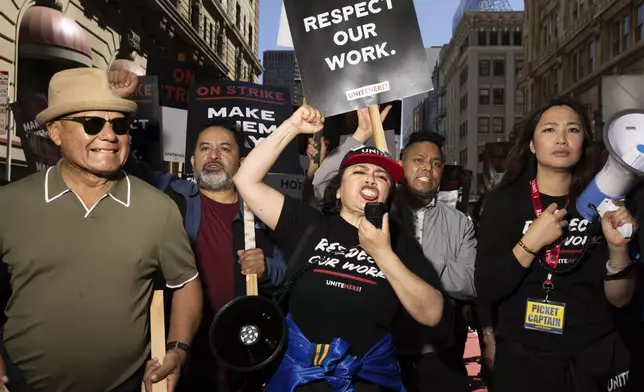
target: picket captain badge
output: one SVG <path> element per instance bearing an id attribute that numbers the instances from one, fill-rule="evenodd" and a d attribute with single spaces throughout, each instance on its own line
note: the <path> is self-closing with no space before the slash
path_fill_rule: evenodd
<path id="1" fill-rule="evenodd" d="M 551 301 L 548 302 L 539 300 L 530 299 L 527 301 L 525 322 L 524 327 L 528 329 L 546 332 L 556 334 L 563 334 L 565 309 L 565 304 Z"/>

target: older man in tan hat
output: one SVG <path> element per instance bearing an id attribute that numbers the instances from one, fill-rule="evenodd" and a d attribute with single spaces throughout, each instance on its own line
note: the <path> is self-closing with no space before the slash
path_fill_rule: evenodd
<path id="1" fill-rule="evenodd" d="M 164 194 L 120 170 L 129 154 L 129 126 L 137 105 L 121 98 L 110 87 L 106 72 L 86 68 L 62 71 L 53 76 L 49 88 L 49 107 L 37 116 L 37 120 L 47 126 L 51 139 L 60 147 L 63 157 L 57 165 L 0 189 L 0 253 L 11 274 L 12 295 L 6 310 L 7 319 L 1 346 L 4 369 L 0 366 L 1 388 L 4 382 L 14 392 L 28 391 L 59 392 L 140 392 L 145 363 L 150 353 L 148 334 L 148 312 L 154 276 L 161 272 L 168 286 L 174 289 L 167 355 L 162 359 L 164 374 L 168 374 L 168 390 L 172 391 L 178 380 L 180 369 L 201 317 L 202 293 L 192 251 L 177 206 Z"/>

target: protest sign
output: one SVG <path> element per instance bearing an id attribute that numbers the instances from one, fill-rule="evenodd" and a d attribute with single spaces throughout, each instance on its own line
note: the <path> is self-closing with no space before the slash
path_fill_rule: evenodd
<path id="1" fill-rule="evenodd" d="M 9 124 L 8 108 L 9 100 L 9 73 L 6 71 L 0 71 L 0 142 L 6 142 L 7 140 Z"/>
<path id="2" fill-rule="evenodd" d="M 439 190 L 437 197 L 439 201 L 445 203 L 454 208 L 456 208 L 459 200 L 461 187 L 461 178 L 463 171 L 463 167 L 455 165 L 444 165 L 443 172 Z"/>
<path id="3" fill-rule="evenodd" d="M 325 117 L 418 94 L 431 89 L 431 75 L 418 24 L 413 0 L 368 0 L 364 1 L 344 0 L 310 1 L 285 0 L 284 3 L 308 103 L 322 112 Z"/>
<path id="4" fill-rule="evenodd" d="M 49 138 L 47 130 L 36 121 L 36 115 L 47 107 L 47 103 L 45 99 L 41 97 L 36 97 L 29 99 L 20 100 L 11 104 L 11 109 L 14 115 L 16 126 L 16 132 L 21 141 L 29 171 L 33 173 L 38 171 L 45 170 L 55 165 L 61 157 L 60 151 L 57 145 Z"/>
<path id="5" fill-rule="evenodd" d="M 292 174 L 270 173 L 263 179 L 266 184 L 283 194 L 297 199 L 301 199 L 306 179 L 306 176 L 302 174 Z"/>
<path id="6" fill-rule="evenodd" d="M 139 85 L 137 89 L 129 99 L 137 103 L 138 107 L 136 118 L 132 125 L 130 132 L 132 138 L 131 142 L 132 154 L 138 159 L 146 162 L 154 170 L 159 171 L 163 171 L 163 159 L 161 129 L 161 111 L 159 103 L 159 89 L 157 76 L 141 76 L 139 79 Z"/>
<path id="7" fill-rule="evenodd" d="M 459 198 L 455 208 L 464 213 L 468 215 L 469 207 L 469 200 L 471 191 L 471 187 L 473 172 L 469 170 L 463 170 L 461 174 L 461 178 L 459 188 Z"/>
<path id="8" fill-rule="evenodd" d="M 195 152 L 195 145 L 200 129 L 210 121 L 218 119 L 223 119 L 236 122 L 238 127 L 245 137 L 248 148 L 253 148 L 278 128 L 281 123 L 290 117 L 292 113 L 291 97 L 288 89 L 264 86 L 245 82 L 215 81 L 211 83 L 197 83 L 192 85 L 190 89 L 190 104 L 188 113 L 188 132 L 185 153 L 187 174 L 193 171 L 188 158 Z M 271 172 L 275 173 L 302 174 L 296 141 L 294 140 L 280 155 Z"/>
<path id="9" fill-rule="evenodd" d="M 159 103 L 161 107 L 161 120 L 163 160 L 169 162 L 184 162 L 185 158 L 187 115 L 189 96 L 189 87 L 191 83 L 202 80 L 215 79 L 220 76 L 218 72 L 211 69 L 186 62 L 175 61 L 160 57 L 150 56 L 148 60 L 147 74 L 157 76 L 159 95 Z"/>

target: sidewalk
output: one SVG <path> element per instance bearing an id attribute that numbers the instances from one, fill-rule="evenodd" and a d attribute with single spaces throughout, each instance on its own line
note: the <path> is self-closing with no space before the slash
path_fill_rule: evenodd
<path id="1" fill-rule="evenodd" d="M 484 386 L 482 381 L 478 376 L 480 369 L 480 351 L 478 339 L 476 333 L 470 331 L 465 349 L 464 359 L 468 373 L 471 388 L 473 392 L 486 392 L 487 390 Z"/>

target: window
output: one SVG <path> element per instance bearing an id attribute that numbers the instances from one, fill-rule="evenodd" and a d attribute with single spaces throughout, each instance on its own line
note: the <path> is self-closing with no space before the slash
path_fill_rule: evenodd
<path id="1" fill-rule="evenodd" d="M 515 104 L 520 105 L 524 105 L 525 101 L 524 93 L 522 90 L 518 89 L 515 92 Z"/>
<path id="2" fill-rule="evenodd" d="M 479 63 L 479 75 L 482 76 L 490 76 L 490 61 L 488 60 L 480 60 Z"/>
<path id="3" fill-rule="evenodd" d="M 522 69 L 523 71 L 524 65 L 524 60 L 515 60 L 515 74 L 518 74 Z"/>
<path id="4" fill-rule="evenodd" d="M 501 41 L 502 45 L 507 46 L 511 45 L 510 44 L 510 32 L 508 31 L 503 31 L 501 34 Z"/>
<path id="5" fill-rule="evenodd" d="M 504 89 L 502 88 L 496 88 L 494 89 L 493 90 L 493 104 L 496 105 L 504 105 L 505 103 L 505 96 Z"/>
<path id="6" fill-rule="evenodd" d="M 504 118 L 502 117 L 494 117 L 493 119 L 493 123 L 492 127 L 493 129 L 493 133 L 497 134 L 501 134 L 504 133 Z"/>
<path id="7" fill-rule="evenodd" d="M 578 76 L 580 80 L 581 79 L 586 75 L 585 72 L 586 61 L 585 63 L 586 55 L 586 45 L 582 44 L 579 50 L 579 56 L 578 54 L 579 62 Z"/>
<path id="8" fill-rule="evenodd" d="M 241 28 L 241 6 L 238 4 L 236 4 L 236 26 L 239 28 Z"/>
<path id="9" fill-rule="evenodd" d="M 613 57 L 618 56 L 620 53 L 621 29 L 620 23 L 616 22 L 613 24 L 612 35 L 612 53 Z"/>
<path id="10" fill-rule="evenodd" d="M 505 74 L 505 60 L 494 60 L 493 63 L 493 72 L 494 76 L 504 76 Z"/>
<path id="11" fill-rule="evenodd" d="M 490 122 L 490 118 L 488 117 L 479 117 L 478 123 L 479 133 L 485 133 L 485 134 L 489 133 Z"/>
<path id="12" fill-rule="evenodd" d="M 462 86 L 467 83 L 468 77 L 468 68 L 466 67 L 461 71 L 460 78 L 460 85 Z"/>
<path id="13" fill-rule="evenodd" d="M 459 161 L 460 165 L 465 166 L 467 165 L 467 147 L 459 152 Z"/>
<path id="14" fill-rule="evenodd" d="M 253 26 L 249 26 L 249 30 L 248 39 L 249 45 L 251 48 L 252 50 L 253 46 Z"/>
<path id="15" fill-rule="evenodd" d="M 488 89 L 479 89 L 479 104 L 482 105 L 489 105 L 490 103 L 490 90 Z"/>
<path id="16" fill-rule="evenodd" d="M 554 37 L 557 38 L 558 36 L 558 30 L 560 22 L 560 20 L 559 13 L 557 12 L 554 17 Z"/>
<path id="17" fill-rule="evenodd" d="M 461 98 L 460 101 L 460 110 L 461 112 L 467 109 L 468 103 L 468 96 L 466 92 Z"/>
<path id="18" fill-rule="evenodd" d="M 571 0 L 572 8 L 572 17 L 573 21 L 577 19 L 579 11 L 578 8 L 578 2 L 574 0 L 572 2 Z"/>
<path id="19" fill-rule="evenodd" d="M 485 31 L 479 31 L 478 34 L 478 45 L 481 46 L 486 46 L 487 44 L 487 32 Z"/>
<path id="20" fill-rule="evenodd" d="M 574 53 L 571 59 L 571 67 L 573 83 L 576 83 L 578 80 L 578 67 L 579 63 L 578 58 L 578 54 Z"/>
<path id="21" fill-rule="evenodd" d="M 636 42 L 638 42 L 644 38 L 644 4 L 640 4 L 637 8 L 637 23 L 635 32 L 635 36 Z"/>
<path id="22" fill-rule="evenodd" d="M 622 22 L 622 51 L 627 51 L 630 47 L 630 14 L 629 16 L 628 14 L 623 17 Z"/>
<path id="23" fill-rule="evenodd" d="M 467 138 L 468 132 L 468 126 L 467 121 L 464 121 L 459 127 L 459 139 L 462 139 L 460 140 Z"/>
<path id="24" fill-rule="evenodd" d="M 589 75 L 590 74 L 594 72 L 594 68 L 595 50 L 595 42 L 596 41 L 592 40 L 588 43 L 588 59 L 587 57 L 588 62 L 587 66 L 588 70 Z"/>
<path id="25" fill-rule="evenodd" d="M 513 40 L 514 46 L 522 46 L 522 32 L 520 31 L 516 31 L 514 32 L 513 33 Z"/>
<path id="26" fill-rule="evenodd" d="M 491 31 L 490 34 L 490 45 L 493 46 L 499 45 L 499 35 L 497 31 Z"/>

